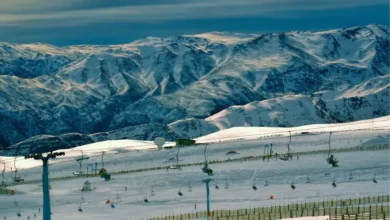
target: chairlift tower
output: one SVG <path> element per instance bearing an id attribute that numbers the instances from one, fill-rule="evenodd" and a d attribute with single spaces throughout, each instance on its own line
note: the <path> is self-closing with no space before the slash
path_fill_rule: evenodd
<path id="1" fill-rule="evenodd" d="M 209 195 L 210 197 L 209 193 L 210 195 L 209 190 L 209 184 L 213 179 L 208 178 L 201 181 L 206 184 L 206 194 L 207 210 L 207 217 L 209 217 L 211 215 L 210 210 L 210 202 Z"/>
<path id="2" fill-rule="evenodd" d="M 42 160 L 43 162 L 42 182 L 43 194 L 43 220 L 51 220 L 51 216 L 50 197 L 49 188 L 48 167 L 48 163 L 49 159 L 54 159 L 58 156 L 65 156 L 65 152 L 57 152 L 55 153 L 51 152 L 46 155 L 47 156 L 42 156 L 42 154 L 40 153 L 34 154 L 30 154 L 26 156 L 25 155 L 25 159 L 29 159 L 32 158 L 36 160 Z"/>
<path id="3" fill-rule="evenodd" d="M 98 163 L 96 161 L 95 163 L 95 168 L 93 168 L 94 174 L 96 177 L 98 169 L 97 167 Z"/>
<path id="4" fill-rule="evenodd" d="M 5 181 L 4 183 L 5 177 L 5 164 L 7 163 L 3 162 L 2 161 L 3 165 L 2 176 L 2 181 L 0 186 L 5 185 Z"/>
<path id="5" fill-rule="evenodd" d="M 101 160 L 102 166 L 103 169 L 104 167 L 104 156 L 105 152 L 103 150 L 102 152 Z"/>

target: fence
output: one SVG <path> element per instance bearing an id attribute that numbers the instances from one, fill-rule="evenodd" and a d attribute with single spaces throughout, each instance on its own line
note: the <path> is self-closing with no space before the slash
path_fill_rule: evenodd
<path id="1" fill-rule="evenodd" d="M 390 144 L 381 144 L 383 145 L 364 146 L 366 147 L 361 146 L 346 148 L 332 149 L 331 152 L 334 153 L 340 152 L 363 151 L 368 151 L 379 150 L 390 149 Z M 262 155 L 260 156 L 256 156 L 235 158 L 231 159 L 221 160 L 215 160 L 209 161 L 209 164 L 225 163 L 241 161 L 262 160 L 273 158 L 276 156 L 274 155 L 267 157 Z M 126 170 L 110 172 L 111 175 L 115 175 L 128 174 L 149 171 L 157 170 L 161 170 L 169 168 L 169 166 L 160 166 L 162 167 L 141 168 L 143 169 Z M 99 175 L 84 175 L 82 176 L 70 176 L 62 177 L 50 178 L 50 181 L 60 181 L 80 178 L 91 177 L 95 177 Z M 328 153 L 328 150 L 318 150 L 314 151 L 308 151 L 298 152 L 292 153 L 293 156 L 302 155 L 308 155 L 323 154 Z M 40 180 L 30 180 L 22 182 L 14 183 L 10 183 L 6 186 L 12 186 L 26 184 L 35 184 L 43 182 L 39 179 Z M 183 167 L 196 166 L 200 166 L 204 164 L 204 162 L 195 162 L 197 163 L 182 164 L 179 166 Z M 279 154 L 279 156 L 283 156 L 283 154 Z"/>
<path id="2" fill-rule="evenodd" d="M 355 219 L 353 220 L 362 219 L 390 219 L 390 196 L 388 195 L 381 196 L 365 197 L 336 200 L 326 200 L 319 202 L 296 203 L 292 204 L 275 206 L 228 210 L 215 210 L 211 211 L 208 220 L 273 220 L 285 218 L 303 217 L 310 216 L 328 216 L 332 219 Z M 205 210 L 200 212 L 188 213 L 171 216 L 149 218 L 148 220 L 188 220 L 198 218 L 206 218 L 207 214 Z"/>
<path id="3" fill-rule="evenodd" d="M 0 194 L 5 195 L 15 195 L 15 190 L 9 189 L 0 189 Z"/>

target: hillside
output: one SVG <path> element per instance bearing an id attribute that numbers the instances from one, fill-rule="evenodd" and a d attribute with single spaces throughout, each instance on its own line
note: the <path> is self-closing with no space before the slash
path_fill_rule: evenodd
<path id="1" fill-rule="evenodd" d="M 0 43 L 0 147 L 4 148 L 16 144 L 32 137 L 34 141 L 42 141 L 40 134 L 69 138 L 77 144 L 99 140 L 131 138 L 142 140 L 150 140 L 160 135 L 172 140 L 178 137 L 196 137 L 235 126 L 296 126 L 317 123 L 347 122 L 389 115 L 389 27 L 369 24 L 365 26 L 317 32 L 295 32 L 254 35 L 216 32 L 164 38 L 147 38 L 122 45 L 84 45 L 61 47 L 43 44 L 18 44 Z M 80 138 L 85 141 L 77 142 Z"/>

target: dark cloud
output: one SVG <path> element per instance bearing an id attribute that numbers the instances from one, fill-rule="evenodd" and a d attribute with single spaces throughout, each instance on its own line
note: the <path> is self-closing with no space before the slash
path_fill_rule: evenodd
<path id="1" fill-rule="evenodd" d="M 78 44 L 83 43 L 96 44 L 126 43 L 136 39 L 148 36 L 162 37 L 171 35 L 188 34 L 211 31 L 258 32 L 333 28 L 355 26 L 373 23 L 388 24 L 388 2 L 383 0 L 315 0 L 239 0 L 188 0 L 184 1 L 172 0 L 137 0 L 133 1 L 123 0 L 98 1 L 94 0 L 58 0 L 54 1 L 44 0 L 37 1 L 25 0 L 2 0 L 0 4 L 0 41 L 19 42 L 45 42 L 60 45 Z"/>

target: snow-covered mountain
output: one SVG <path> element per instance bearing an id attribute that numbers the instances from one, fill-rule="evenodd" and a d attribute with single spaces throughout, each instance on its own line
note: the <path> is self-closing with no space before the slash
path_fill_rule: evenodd
<path id="1" fill-rule="evenodd" d="M 256 35 L 214 32 L 196 35 L 161 38 L 150 37 L 122 45 L 57 47 L 43 44 L 18 44 L 0 43 L 0 146 L 7 147 L 37 135 L 45 134 L 60 137 L 67 133 L 95 134 L 87 136 L 92 140 L 127 138 L 150 139 L 161 135 L 171 139 L 178 137 L 196 137 L 234 126 L 293 126 L 317 123 L 346 122 L 389 115 L 389 26 L 369 25 L 365 26 L 317 32 L 293 32 Z M 38 136 L 35 141 L 41 140 Z"/>

